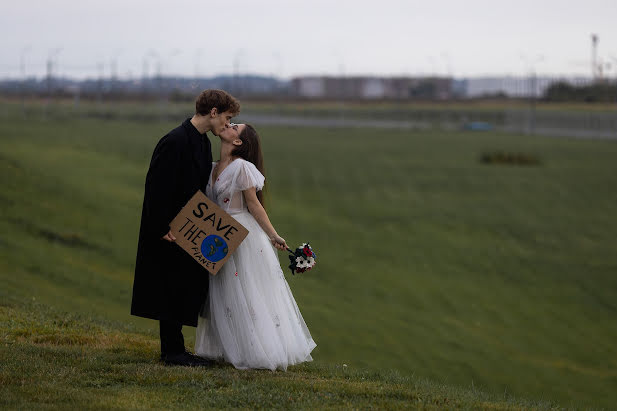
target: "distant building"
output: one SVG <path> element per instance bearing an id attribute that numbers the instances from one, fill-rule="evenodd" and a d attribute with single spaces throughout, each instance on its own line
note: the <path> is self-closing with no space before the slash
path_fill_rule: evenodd
<path id="1" fill-rule="evenodd" d="M 543 76 L 511 77 L 481 77 L 469 78 L 462 80 L 463 83 L 464 97 L 471 98 L 496 96 L 517 97 L 540 97 L 544 95 L 548 87 L 557 82 L 563 82 L 574 85 L 584 85 L 592 83 L 592 79 L 581 77 L 551 77 Z"/>
<path id="2" fill-rule="evenodd" d="M 430 99 L 444 100 L 454 97 L 453 82 L 452 78 L 432 77 L 419 78 L 405 77 L 340 77 L 318 76 L 308 76 L 291 79 L 291 92 L 293 96 L 310 99 L 338 99 L 361 100 L 376 100 L 380 99 L 397 100 Z"/>

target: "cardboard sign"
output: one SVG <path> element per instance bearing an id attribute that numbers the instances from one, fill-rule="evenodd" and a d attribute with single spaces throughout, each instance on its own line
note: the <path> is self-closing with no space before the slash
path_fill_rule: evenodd
<path id="1" fill-rule="evenodd" d="M 248 230 L 239 223 L 215 203 L 206 197 L 199 189 L 183 208 L 170 224 L 171 231 L 176 238 L 176 243 L 189 254 L 208 271 L 215 275 L 248 234 Z"/>

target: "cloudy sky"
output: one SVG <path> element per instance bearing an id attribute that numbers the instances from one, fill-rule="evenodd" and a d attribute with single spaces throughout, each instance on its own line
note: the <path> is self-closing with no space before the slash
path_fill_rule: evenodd
<path id="1" fill-rule="evenodd" d="M 489 75 L 522 75 L 534 70 L 539 74 L 590 75 L 591 33 L 599 35 L 598 55 L 605 61 L 605 74 L 617 77 L 617 0 L 508 0 L 406 0 L 310 0 L 215 1 L 201 0 L 108 0 L 100 1 L 78 0 L 8 0 L 3 3 L 0 18 L 0 78 L 28 75 L 44 76 L 47 61 L 52 60 L 55 74 L 79 77 L 109 76 L 114 70 L 120 77 L 152 75 L 158 70 L 163 74 L 208 76 L 235 73 L 272 74 L 287 78 L 297 75 L 397 75 L 450 74 L 457 77 Z"/>

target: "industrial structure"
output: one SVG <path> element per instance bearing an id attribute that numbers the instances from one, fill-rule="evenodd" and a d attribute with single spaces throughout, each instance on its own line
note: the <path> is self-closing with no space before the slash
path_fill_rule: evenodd
<path id="1" fill-rule="evenodd" d="M 453 79 L 445 77 L 360 77 L 307 76 L 292 78 L 291 83 L 291 95 L 306 99 L 332 99 L 355 100 L 411 100 L 415 99 L 438 100 L 445 100 L 461 96 L 461 91 L 456 88 Z"/>

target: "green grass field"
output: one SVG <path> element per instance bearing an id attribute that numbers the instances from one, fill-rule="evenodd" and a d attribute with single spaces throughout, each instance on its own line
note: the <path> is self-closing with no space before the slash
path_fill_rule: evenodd
<path id="1" fill-rule="evenodd" d="M 251 388 L 256 395 L 272 384 L 279 391 L 296 379 L 322 378 L 335 384 L 345 363 L 358 384 L 365 372 L 404 388 L 392 397 L 411 401 L 421 378 L 436 399 L 455 398 L 463 408 L 545 406 L 535 400 L 549 400 L 566 407 L 614 407 L 617 402 L 617 246 L 617 143 L 518 136 L 500 134 L 261 127 L 268 179 L 268 210 L 276 228 L 292 244 L 309 240 L 320 257 L 315 271 L 287 278 L 317 344 L 314 364 L 294 370 L 279 384 L 269 375 Z M 10 367 L 0 369 L 4 403 L 15 408 L 54 401 L 52 395 L 26 389 L 30 377 L 16 378 L 19 372 L 47 378 L 55 372 L 70 373 L 79 357 L 92 349 L 96 358 L 88 379 L 99 375 L 106 396 L 125 384 L 145 397 L 160 384 L 171 398 L 212 388 L 209 381 L 232 379 L 228 391 L 248 377 L 223 366 L 204 375 L 156 366 L 156 323 L 128 316 L 144 177 L 155 141 L 182 120 L 141 122 L 60 116 L 21 118 L 14 107 L 0 111 L 0 285 L 3 360 L 11 358 Z M 83 317 L 69 338 L 51 342 L 36 337 L 50 327 L 39 310 L 62 323 L 67 311 Z M 542 160 L 540 166 L 486 165 L 478 162 L 482 152 L 525 152 Z M 280 406 L 364 407 L 370 404 L 369 394 L 362 401 L 288 402 Z M 92 335 L 120 334 L 115 350 L 88 338 L 88 324 L 111 323 Z M 135 373 L 162 373 L 164 381 L 139 384 Z M 135 366 L 115 379 L 112 358 Z M 26 319 L 44 331 L 24 332 L 14 317 Z M 42 368 L 26 363 L 29 358 L 48 358 L 52 364 Z M 484 394 L 472 395 L 478 389 L 497 395 L 483 406 Z M 72 377 L 54 383 L 71 392 Z M 101 402 L 99 406 L 132 406 L 128 403 Z M 401 402 L 376 402 L 387 407 L 401 406 Z M 180 381 L 181 393 L 174 393 L 173 381 Z M 302 395 L 319 394 L 320 389 L 306 389 Z M 528 398 L 528 403 L 508 402 L 517 398 Z M 157 408 L 171 403 L 151 402 Z M 252 408 L 253 403 L 232 403 Z"/>
<path id="2" fill-rule="evenodd" d="M 292 367 L 286 372 L 273 372 L 261 370 L 237 370 L 224 363 L 205 369 L 195 369 L 163 366 L 157 362 L 157 339 L 134 330 L 121 323 L 113 323 L 78 314 L 59 313 L 40 303 L 0 305 L 0 342 L 4 348 L 0 352 L 0 405 L 4 409 L 209 409 L 215 408 L 268 409 L 347 409 L 354 408 L 403 409 L 430 409 L 449 408 L 509 410 L 516 409 L 556 409 L 554 403 L 521 399 L 508 393 L 488 394 L 476 388 L 460 388 L 414 376 L 406 376 L 396 371 L 361 369 L 340 364 L 311 363 Z"/>

